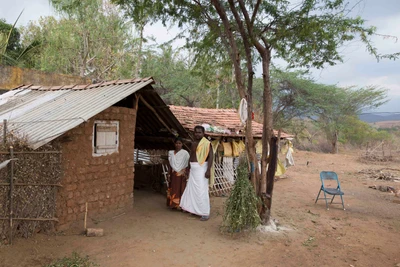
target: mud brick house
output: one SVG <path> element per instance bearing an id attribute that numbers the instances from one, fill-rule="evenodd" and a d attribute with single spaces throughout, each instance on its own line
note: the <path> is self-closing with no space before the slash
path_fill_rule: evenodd
<path id="1" fill-rule="evenodd" d="M 112 81 L 85 85 L 43 86 L 26 85 L 18 87 L 0 96 L 0 122 L 6 121 L 6 133 L 12 133 L 14 138 L 23 138 L 31 151 L 39 151 L 44 147 L 50 145 L 61 153 L 61 176 L 53 178 L 62 186 L 57 187 L 55 201 L 55 213 L 49 216 L 56 218 L 56 229 L 61 230 L 68 228 L 76 222 L 82 222 L 87 204 L 90 215 L 114 214 L 133 206 L 134 168 L 134 149 L 173 149 L 173 137 L 178 134 L 185 138 L 190 137 L 151 85 L 155 81 L 151 78 Z M 32 195 L 32 201 L 44 201 L 39 195 Z"/>

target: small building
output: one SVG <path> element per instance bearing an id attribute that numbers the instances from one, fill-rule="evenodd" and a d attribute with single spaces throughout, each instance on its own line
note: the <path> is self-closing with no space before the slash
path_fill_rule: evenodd
<path id="1" fill-rule="evenodd" d="M 24 159 L 20 158 L 14 163 L 14 201 L 22 204 L 14 205 L 13 218 L 16 222 L 28 218 L 44 221 L 58 221 L 55 225 L 57 230 L 67 229 L 78 222 L 82 226 L 87 207 L 90 217 L 103 216 L 119 213 L 133 205 L 134 199 L 134 149 L 173 149 L 173 139 L 177 134 L 185 138 L 189 138 L 188 134 L 152 87 L 153 78 L 118 80 L 93 84 L 80 85 L 42 86 L 27 85 L 16 88 L 0 96 L 0 120 L 3 124 L 2 138 L 5 144 L 19 143 L 14 148 L 14 155 L 61 155 L 56 159 L 43 157 L 31 166 L 31 171 L 23 172 Z M 0 178 L 1 185 L 11 188 L 7 171 Z M 49 202 L 53 207 L 42 211 L 36 203 Z M 17 208 L 25 205 L 33 211 L 28 215 Z M 5 211 L 0 217 L 9 217 L 9 212 Z M 11 207 L 7 204 L 3 204 L 4 211 Z M 9 146 L 5 145 L 2 150 L 8 150 Z M 18 197 L 18 189 L 22 193 Z"/>
<path id="2" fill-rule="evenodd" d="M 229 193 L 236 178 L 236 169 L 238 157 L 241 151 L 245 150 L 245 128 L 243 123 L 241 123 L 237 110 L 233 109 L 214 109 L 177 106 L 170 105 L 170 109 L 189 134 L 193 135 L 195 125 L 202 125 L 205 129 L 205 133 L 212 141 L 215 152 L 215 183 L 210 190 L 211 194 L 219 196 Z M 261 153 L 262 146 L 261 142 L 263 130 L 263 125 L 255 121 L 252 121 L 252 131 L 256 146 L 257 153 Z M 293 136 L 281 131 L 281 139 L 291 138 Z M 278 136 L 278 131 L 274 130 L 274 134 Z"/>
<path id="3" fill-rule="evenodd" d="M 196 125 L 204 125 L 206 130 L 206 135 L 215 138 L 220 138 L 241 139 L 245 137 L 244 128 L 244 124 L 240 121 L 237 109 L 216 109 L 178 106 L 171 105 L 169 107 L 173 113 L 182 125 L 188 132 L 192 133 Z M 263 126 L 262 124 L 252 120 L 253 136 L 255 140 L 262 138 Z M 281 138 L 289 138 L 293 136 L 281 131 Z M 274 130 L 275 135 L 277 135 L 279 131 Z"/>

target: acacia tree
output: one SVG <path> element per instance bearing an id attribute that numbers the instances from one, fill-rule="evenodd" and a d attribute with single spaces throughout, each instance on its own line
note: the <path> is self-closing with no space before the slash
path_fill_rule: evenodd
<path id="1" fill-rule="evenodd" d="M 134 65 L 132 52 L 137 47 L 131 37 L 130 24 L 124 22 L 117 7 L 106 0 L 48 0 L 59 14 L 60 20 L 53 17 L 43 17 L 37 22 L 32 22 L 23 29 L 23 43 L 29 43 L 34 41 L 42 43 L 41 49 L 35 55 L 31 64 L 36 68 L 47 71 L 51 71 L 100 79 L 122 78 L 126 76 L 132 77 L 133 69 L 130 65 Z"/>
<path id="2" fill-rule="evenodd" d="M 303 71 L 283 71 L 272 67 L 271 74 L 271 85 L 273 97 L 273 120 L 275 127 L 280 128 L 293 126 L 294 118 L 308 118 L 314 122 L 326 134 L 327 140 L 332 146 L 331 153 L 337 153 L 337 144 L 342 130 L 351 127 L 351 124 L 347 123 L 349 117 L 355 117 L 360 114 L 362 110 L 374 108 L 378 107 L 386 102 L 386 90 L 375 86 L 370 86 L 362 88 L 352 87 L 343 88 L 333 85 L 326 85 L 317 83 Z M 260 79 L 256 79 L 254 89 L 256 96 L 260 95 L 262 91 L 262 83 Z M 260 107 L 262 103 L 255 101 L 255 107 Z"/>
<path id="3" fill-rule="evenodd" d="M 399 55 L 379 55 L 367 38 L 375 33 L 375 27 L 364 27 L 364 20 L 359 17 L 353 17 L 349 15 L 352 8 L 347 0 L 303 0 L 293 5 L 289 0 L 228 0 L 227 2 L 218 0 L 158 0 L 153 2 L 164 4 L 157 15 L 162 20 L 176 22 L 178 26 L 186 28 L 190 38 L 206 41 L 197 47 L 200 51 L 214 46 L 204 37 L 212 35 L 219 41 L 214 44 L 224 44 L 234 67 L 236 83 L 240 97 L 247 98 L 248 103 L 249 119 L 253 108 L 252 95 L 253 67 L 257 58 L 261 60 L 263 73 L 263 149 L 261 161 L 261 177 L 257 179 L 256 160 L 251 131 L 251 120 L 247 121 L 246 143 L 251 169 L 252 179 L 263 202 L 263 206 L 260 213 L 263 225 L 269 222 L 274 181 L 273 175 L 267 177 L 268 143 L 272 133 L 272 93 L 270 85 L 270 68 L 272 56 L 283 58 L 293 67 L 315 67 L 320 68 L 327 64 L 332 65 L 342 60 L 339 48 L 347 42 L 359 38 L 366 46 L 368 51 L 377 58 L 393 58 Z M 127 0 L 136 8 L 143 8 L 140 0 Z M 247 80 L 245 85 L 243 76 L 242 62 L 246 63 Z"/>
<path id="4" fill-rule="evenodd" d="M 358 88 L 352 87 L 342 88 L 332 85 L 319 85 L 320 89 L 308 97 L 308 101 L 313 107 L 313 113 L 309 115 L 309 118 L 313 120 L 316 124 L 325 134 L 328 141 L 331 145 L 331 153 L 338 153 L 338 142 L 341 132 L 348 127 L 348 118 L 359 115 L 363 109 L 373 109 L 387 102 L 386 96 L 387 90 L 373 86 L 369 86 L 364 88 Z"/>
<path id="5" fill-rule="evenodd" d="M 135 75 L 136 77 L 140 76 L 140 72 L 142 68 L 143 52 L 143 43 L 145 42 L 144 33 L 144 27 L 148 24 L 153 22 L 157 20 L 159 12 L 163 9 L 161 1 L 155 2 L 151 0 L 139 0 L 140 4 L 140 8 L 136 8 L 135 3 L 128 0 L 111 0 L 111 2 L 118 5 L 122 8 L 124 12 L 126 17 L 132 20 L 139 33 L 139 46 L 137 52 L 137 63 L 135 69 Z"/>
<path id="6" fill-rule="evenodd" d="M 167 104 L 182 105 L 194 107 L 199 105 L 205 107 L 213 107 L 213 95 L 215 98 L 215 91 L 209 83 L 209 81 L 202 79 L 198 74 L 195 66 L 190 58 L 185 57 L 183 53 L 180 53 L 178 49 L 173 50 L 172 46 L 165 45 L 160 48 L 159 51 L 147 51 L 144 55 L 142 70 L 143 77 L 152 76 L 156 82 L 155 87 Z M 208 91 L 205 95 L 204 91 Z"/>

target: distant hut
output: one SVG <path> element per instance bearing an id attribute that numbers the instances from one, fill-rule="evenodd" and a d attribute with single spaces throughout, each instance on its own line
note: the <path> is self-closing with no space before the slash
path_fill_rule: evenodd
<path id="1" fill-rule="evenodd" d="M 189 134 L 193 135 L 195 125 L 202 125 L 205 129 L 205 134 L 211 139 L 215 152 L 215 182 L 210 191 L 212 195 L 220 195 L 227 194 L 231 189 L 236 177 L 236 168 L 239 154 L 245 149 L 245 135 L 243 122 L 241 123 L 237 110 L 233 109 L 214 109 L 190 107 L 177 106 L 169 105 L 170 109 Z M 262 124 L 252 121 L 252 126 L 253 136 L 255 140 L 257 153 L 261 153 Z M 291 138 L 292 136 L 282 131 L 280 135 L 282 139 Z M 277 135 L 278 131 L 274 130 L 274 134 Z"/>

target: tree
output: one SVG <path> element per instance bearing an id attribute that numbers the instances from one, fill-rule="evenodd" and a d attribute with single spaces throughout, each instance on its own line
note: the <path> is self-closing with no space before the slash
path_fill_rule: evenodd
<path id="1" fill-rule="evenodd" d="M 40 50 L 35 56 L 31 65 L 40 70 L 90 77 L 99 80 L 132 77 L 134 61 L 133 55 L 137 45 L 131 37 L 130 24 L 123 21 L 116 6 L 110 4 L 106 1 L 96 0 L 79 1 L 75 0 L 53 0 L 52 4 L 62 17 L 58 20 L 53 17 L 41 18 L 37 23 L 33 22 L 23 29 L 23 41 L 25 45 L 34 41 L 42 43 Z"/>
<path id="2" fill-rule="evenodd" d="M 273 97 L 273 120 L 275 125 L 279 128 L 301 125 L 293 125 L 294 118 L 308 118 L 316 122 L 320 129 L 325 132 L 328 142 L 332 144 L 332 153 L 337 153 L 337 143 L 340 138 L 340 133 L 345 129 L 350 129 L 357 124 L 352 118 L 356 118 L 363 109 L 375 108 L 386 102 L 386 90 L 381 88 L 372 86 L 364 88 L 349 87 L 345 88 L 341 88 L 337 86 L 319 84 L 309 77 L 306 72 L 300 71 L 284 71 L 274 68 L 271 71 L 271 85 Z M 258 94 L 262 91 L 259 79 L 256 79 L 254 91 Z M 261 103 L 255 102 L 255 106 L 259 107 Z M 294 132 L 298 132 L 302 128 L 296 128 Z"/>
<path id="3" fill-rule="evenodd" d="M 319 127 L 321 129 L 325 132 L 327 139 L 332 144 L 332 153 L 338 153 L 338 148 L 337 146 L 340 134 L 346 126 L 346 120 L 350 117 L 359 115 L 363 109 L 373 109 L 387 102 L 386 97 L 387 90 L 372 86 L 358 89 L 354 87 L 341 88 L 333 85 L 320 85 L 320 90 L 316 91 L 317 93 L 307 99 L 314 107 L 314 116 L 308 116 L 314 120 Z"/>
<path id="4" fill-rule="evenodd" d="M 201 79 L 196 73 L 195 67 L 190 59 L 181 54 L 179 50 L 174 50 L 170 45 L 160 46 L 160 52 L 154 51 L 149 51 L 144 54 L 144 59 L 142 67 L 142 77 L 151 76 L 156 80 L 156 88 L 162 96 L 166 103 L 177 105 L 183 105 L 192 107 L 201 105 L 202 106 L 212 105 L 214 93 L 207 82 Z M 206 90 L 207 94 L 204 93 Z"/>
<path id="5" fill-rule="evenodd" d="M 264 200 L 260 215 L 263 224 L 269 223 L 274 181 L 273 175 L 268 177 L 266 172 L 268 148 L 268 143 L 272 134 L 272 93 L 270 83 L 270 67 L 273 54 L 277 57 L 285 59 L 291 66 L 320 68 L 327 64 L 332 65 L 342 60 L 339 48 L 347 42 L 359 37 L 366 46 L 369 52 L 378 59 L 385 58 L 393 58 L 399 55 L 379 55 L 367 37 L 375 33 L 376 28 L 364 26 L 364 21 L 359 17 L 354 18 L 349 16 L 351 6 L 344 0 L 304 0 L 295 5 L 286 0 L 258 0 L 254 1 L 238 0 L 229 0 L 225 2 L 218 0 L 205 1 L 199 0 L 194 1 L 158 0 L 154 2 L 162 5 L 156 17 L 164 21 L 176 22 L 178 26 L 186 28 L 190 38 L 197 40 L 196 48 L 201 50 L 224 44 L 234 67 L 235 78 L 240 98 L 247 98 L 250 119 L 253 106 L 252 84 L 254 73 L 253 68 L 258 59 L 261 60 L 263 75 L 263 149 L 261 161 L 261 177 L 257 178 L 257 165 L 251 131 L 251 119 L 247 123 L 246 140 L 252 178 L 258 194 Z M 129 0 L 134 8 L 141 8 L 141 0 Z M 244 61 L 246 68 L 246 83 L 244 83 L 244 72 L 241 65 Z M 211 34 L 218 42 L 210 43 L 208 38 Z"/>
<path id="6" fill-rule="evenodd" d="M 5 19 L 0 19 L 0 32 L 2 36 L 9 36 L 6 48 L 7 51 L 18 51 L 21 49 L 20 38 L 20 34 L 17 28 L 16 29 L 13 25 L 6 23 Z"/>
<path id="7" fill-rule="evenodd" d="M 292 123 L 294 118 L 300 118 L 308 116 L 313 113 L 313 105 L 307 99 L 320 89 L 320 87 L 308 74 L 306 71 L 296 70 L 283 70 L 273 67 L 270 73 L 271 87 L 273 99 L 272 108 L 274 128 L 281 129 L 289 127 Z M 262 118 L 262 108 L 263 80 L 258 78 L 254 82 L 254 109 Z"/>
<path id="8" fill-rule="evenodd" d="M 158 19 L 158 14 L 162 8 L 162 3 L 158 2 L 154 3 L 154 1 L 150 0 L 140 0 L 140 5 L 134 6 L 132 2 L 128 0 L 111 0 L 111 2 L 120 6 L 123 10 L 126 18 L 132 20 L 139 33 L 139 46 L 137 52 L 137 63 L 135 69 L 135 76 L 138 77 L 140 76 L 140 72 L 142 68 L 143 44 L 146 40 L 144 38 L 144 27 L 149 23 Z"/>
<path id="9" fill-rule="evenodd" d="M 384 130 L 378 130 L 367 123 L 362 121 L 356 116 L 350 116 L 345 118 L 344 125 L 341 136 L 339 137 L 339 141 L 353 145 L 357 146 L 360 148 L 366 144 L 391 140 L 391 134 Z"/>
<path id="10" fill-rule="evenodd" d="M 21 49 L 20 37 L 20 33 L 16 27 L 15 29 L 15 24 L 13 25 L 6 23 L 5 19 L 0 19 L 0 55 L 1 63 L 9 65 L 15 65 L 16 59 L 20 53 L 22 48 Z"/>

